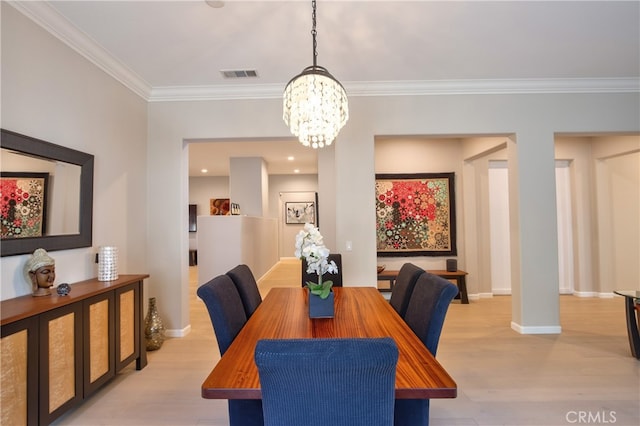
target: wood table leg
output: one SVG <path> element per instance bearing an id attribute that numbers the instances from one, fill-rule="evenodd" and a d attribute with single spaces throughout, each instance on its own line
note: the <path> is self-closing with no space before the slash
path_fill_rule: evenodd
<path id="1" fill-rule="evenodd" d="M 458 287 L 462 304 L 469 304 L 469 302 L 466 284 L 466 275 L 462 275 L 458 277 Z"/>

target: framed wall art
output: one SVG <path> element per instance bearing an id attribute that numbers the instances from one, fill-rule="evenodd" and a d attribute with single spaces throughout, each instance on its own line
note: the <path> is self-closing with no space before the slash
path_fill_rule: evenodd
<path id="1" fill-rule="evenodd" d="M 38 237 L 44 236 L 46 232 L 46 215 L 49 173 L 17 172 L 1 172 L 0 177 L 0 235 L 2 239 Z"/>
<path id="2" fill-rule="evenodd" d="M 210 199 L 210 215 L 230 215 L 230 198 L 225 198 L 223 199 Z"/>
<path id="3" fill-rule="evenodd" d="M 286 202 L 285 207 L 286 211 L 285 216 L 285 223 L 288 224 L 306 224 L 304 223 L 316 224 L 316 203 L 311 201 L 307 201 L 303 202 Z"/>
<path id="4" fill-rule="evenodd" d="M 454 173 L 423 173 L 421 174 L 376 174 L 375 192 L 376 200 L 376 231 L 377 253 L 379 257 L 442 256 L 457 255 L 456 240 Z"/>

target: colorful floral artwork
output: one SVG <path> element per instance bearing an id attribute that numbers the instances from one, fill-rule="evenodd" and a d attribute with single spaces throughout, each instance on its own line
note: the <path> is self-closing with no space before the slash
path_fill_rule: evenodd
<path id="1" fill-rule="evenodd" d="M 0 181 L 0 222 L 1 228 L 0 235 L 1 239 L 36 237 L 43 236 L 45 232 L 45 223 L 46 189 L 49 175 L 45 173 L 11 173 L 3 172 Z"/>
<path id="2" fill-rule="evenodd" d="M 456 255 L 454 204 L 454 173 L 440 173 L 438 174 L 391 175 L 376 175 L 376 227 L 378 256 L 439 256 Z"/>

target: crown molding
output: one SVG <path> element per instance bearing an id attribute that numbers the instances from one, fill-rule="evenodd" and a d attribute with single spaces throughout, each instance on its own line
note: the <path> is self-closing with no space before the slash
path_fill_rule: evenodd
<path id="1" fill-rule="evenodd" d="M 67 45 L 139 96 L 148 101 L 151 90 L 151 86 L 142 78 L 117 59 L 85 33 L 77 28 L 51 6 L 48 2 L 40 1 L 21 1 L 9 0 L 8 3 L 17 10 Z"/>
<path id="2" fill-rule="evenodd" d="M 70 22 L 46 2 L 23 1 L 9 0 L 8 3 L 142 98 L 149 102 L 223 100 L 258 99 L 270 99 L 281 98 L 285 84 L 243 84 L 204 86 L 179 86 L 153 87 L 142 78 Z M 349 97 L 366 96 L 462 95 L 531 94 L 588 93 L 640 93 L 640 78 L 596 78 L 592 79 L 515 79 L 398 81 L 342 82 Z"/>
<path id="3" fill-rule="evenodd" d="M 278 84 L 234 84 L 232 85 L 192 86 L 177 86 L 155 87 L 152 89 L 149 97 L 149 102 L 176 101 L 219 100 L 260 99 L 265 99 L 282 98 L 284 89 L 284 85 Z"/>
<path id="4" fill-rule="evenodd" d="M 429 95 L 431 95 L 522 94 L 584 93 L 640 93 L 640 78 L 596 78 L 582 79 L 521 79 L 449 80 L 382 82 L 358 82 L 345 84 L 348 95 L 367 96 Z"/>
<path id="5" fill-rule="evenodd" d="M 630 78 L 601 78 L 599 79 L 521 79 L 499 80 L 458 80 L 351 82 L 342 83 L 349 97 L 368 96 L 405 96 L 428 95 L 485 95 L 508 94 L 550 94 L 573 93 L 640 93 L 640 79 Z M 277 84 L 255 85 L 242 85 L 174 87 L 156 87 L 152 89 L 149 101 L 231 100 L 236 99 L 258 99 L 281 98 L 285 86 Z"/>

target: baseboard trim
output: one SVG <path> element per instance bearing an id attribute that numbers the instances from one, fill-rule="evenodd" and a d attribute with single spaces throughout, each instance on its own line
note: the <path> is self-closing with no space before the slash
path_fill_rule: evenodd
<path id="1" fill-rule="evenodd" d="M 477 293 L 479 294 L 469 295 L 470 300 L 471 299 L 476 300 L 480 299 L 493 298 L 494 294 L 492 293 Z"/>
<path id="2" fill-rule="evenodd" d="M 521 334 L 561 334 L 561 326 L 522 326 L 512 321 L 511 324 L 511 328 L 517 332 Z"/>
<path id="3" fill-rule="evenodd" d="M 573 294 L 574 296 L 586 298 L 596 297 L 598 293 L 594 292 L 586 292 L 574 291 Z"/>
<path id="4" fill-rule="evenodd" d="M 260 285 L 262 281 L 273 269 L 277 267 L 279 261 L 286 260 L 297 259 L 294 257 L 280 257 L 278 261 L 271 267 L 260 277 L 256 279 L 257 284 Z"/>
<path id="5" fill-rule="evenodd" d="M 170 337 L 184 337 L 188 335 L 190 333 L 191 329 L 191 325 L 190 324 L 188 325 L 182 329 L 166 329 L 165 332 L 165 336 Z"/>
<path id="6" fill-rule="evenodd" d="M 587 297 L 608 298 L 613 298 L 615 293 L 611 292 L 583 292 L 575 291 L 574 290 L 573 295 L 579 297 L 583 297 L 587 298 Z"/>

